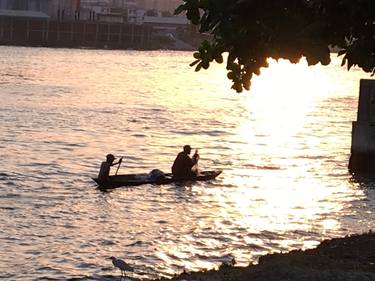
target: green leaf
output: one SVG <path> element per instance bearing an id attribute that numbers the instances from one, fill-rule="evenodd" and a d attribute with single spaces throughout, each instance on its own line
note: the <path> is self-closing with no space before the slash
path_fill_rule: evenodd
<path id="1" fill-rule="evenodd" d="M 338 52 L 338 56 L 340 56 L 346 53 L 346 51 L 344 48 L 343 50 L 341 50 Z"/>
<path id="2" fill-rule="evenodd" d="M 200 20 L 200 14 L 198 8 L 190 8 L 192 9 L 188 9 L 186 14 L 188 19 L 195 25 L 198 25 Z"/>
<path id="3" fill-rule="evenodd" d="M 249 90 L 251 85 L 251 81 L 247 79 L 248 80 L 246 80 L 242 82 L 243 86 L 246 90 Z"/>
<path id="4" fill-rule="evenodd" d="M 198 72 L 202 67 L 202 62 L 201 62 L 196 66 L 195 71 Z"/>
<path id="5" fill-rule="evenodd" d="M 375 0 L 351 0 L 329 1 L 316 0 L 291 1 L 269 0 L 265 1 L 245 0 L 183 0 L 181 5 L 176 9 L 177 14 L 186 11 L 186 16 L 208 40 L 203 41 L 199 49 L 199 53 L 194 53 L 194 58 L 200 61 L 192 63 L 197 71 L 202 68 L 208 68 L 212 60 L 222 64 L 222 53 L 228 53 L 226 65 L 228 79 L 234 81 L 233 88 L 238 92 L 251 87 L 252 74 L 260 75 L 259 67 L 267 67 L 265 59 L 271 57 L 276 59 L 283 58 L 297 64 L 302 56 L 306 57 L 309 65 L 321 64 L 326 66 L 331 62 L 328 46 L 336 46 L 340 49 L 337 56 L 344 56 L 341 64 L 349 69 L 356 64 L 365 71 L 375 73 L 375 24 L 368 24 L 373 22 L 375 6 Z"/>
<path id="6" fill-rule="evenodd" d="M 216 54 L 215 61 L 220 64 L 223 63 L 223 58 L 221 54 L 218 54 L 217 56 Z"/>
<path id="7" fill-rule="evenodd" d="M 209 8 L 209 0 L 200 0 L 199 5 L 200 8 L 205 9 Z"/>
<path id="8" fill-rule="evenodd" d="M 346 56 L 344 56 L 343 60 L 342 58 L 341 67 L 343 67 L 346 63 Z"/>
<path id="9" fill-rule="evenodd" d="M 191 67 L 195 65 L 200 62 L 200 59 L 198 59 L 188 65 Z"/>
<path id="10" fill-rule="evenodd" d="M 186 4 L 182 4 L 176 8 L 174 12 L 175 15 L 177 15 L 181 13 L 186 10 Z"/>
<path id="11" fill-rule="evenodd" d="M 201 53 L 199 52 L 194 52 L 193 57 L 197 59 L 200 59 L 201 57 Z"/>
<path id="12" fill-rule="evenodd" d="M 206 40 L 205 39 L 202 43 L 202 47 L 206 50 L 208 50 L 212 49 L 211 46 L 210 42 Z"/>
<path id="13" fill-rule="evenodd" d="M 317 56 L 311 55 L 309 56 L 307 56 L 306 59 L 308 63 L 308 66 L 315 65 L 319 62 L 319 58 Z"/>
<path id="14" fill-rule="evenodd" d="M 243 88 L 241 84 L 242 83 L 237 82 L 233 83 L 232 88 L 232 89 L 236 90 L 237 93 L 241 93 L 243 90 Z"/>
<path id="15" fill-rule="evenodd" d="M 354 64 L 352 61 L 348 60 L 347 63 L 347 69 L 349 72 L 350 69 Z"/>

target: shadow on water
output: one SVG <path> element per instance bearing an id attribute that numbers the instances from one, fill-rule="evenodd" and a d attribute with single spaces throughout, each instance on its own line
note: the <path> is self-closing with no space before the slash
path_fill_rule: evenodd
<path id="1" fill-rule="evenodd" d="M 360 185 L 358 186 L 365 189 L 370 189 L 375 190 L 375 174 L 373 173 L 352 173 L 352 175 L 350 179 L 350 182 Z"/>
<path id="2" fill-rule="evenodd" d="M 109 281 L 120 280 L 120 276 L 110 275 L 98 275 L 96 276 L 92 276 L 77 277 L 68 279 L 64 279 L 62 280 L 71 281 Z M 61 280 L 59 279 L 53 279 L 47 278 L 49 279 L 40 279 L 43 280 Z M 128 277 L 125 279 L 129 280 L 133 280 L 134 279 Z"/>
<path id="3" fill-rule="evenodd" d="M 176 199 L 179 200 L 189 201 L 189 200 L 193 194 L 192 189 L 194 183 L 192 180 L 191 182 L 187 181 L 188 182 L 182 182 L 172 183 L 168 189 L 169 191 L 173 191 Z"/>
<path id="4" fill-rule="evenodd" d="M 119 190 L 126 191 L 130 191 L 134 190 L 137 186 L 125 186 L 110 188 L 104 188 L 100 186 L 96 186 L 95 188 L 96 190 L 101 192 L 105 194 L 110 194 L 108 193 L 114 192 Z"/>

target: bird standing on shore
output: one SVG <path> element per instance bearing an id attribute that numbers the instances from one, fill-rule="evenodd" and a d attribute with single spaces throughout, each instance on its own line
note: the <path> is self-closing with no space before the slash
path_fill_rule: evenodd
<path id="1" fill-rule="evenodd" d="M 118 259 L 115 257 L 112 256 L 108 259 L 111 259 L 114 266 L 120 269 L 121 271 L 121 279 L 120 279 L 121 281 L 123 277 L 125 281 L 126 275 L 126 271 L 134 272 L 134 268 L 132 267 L 127 263 L 123 260 L 122 259 Z"/>

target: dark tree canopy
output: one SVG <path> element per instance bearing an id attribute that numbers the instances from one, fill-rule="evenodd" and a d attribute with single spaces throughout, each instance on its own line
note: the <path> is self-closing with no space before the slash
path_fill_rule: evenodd
<path id="1" fill-rule="evenodd" d="M 226 65 L 228 78 L 234 82 L 232 88 L 239 92 L 250 87 L 253 74 L 259 75 L 261 67 L 268 67 L 267 58 L 280 59 L 287 59 L 293 63 L 297 63 L 302 56 L 306 57 L 308 64 L 313 65 L 320 63 L 324 65 L 330 64 L 330 45 L 340 50 L 339 55 L 343 55 L 342 65 L 346 65 L 349 70 L 353 65 L 357 65 L 365 71 L 375 73 L 375 0 L 183 0 L 183 4 L 176 9 L 175 14 L 185 12 L 191 23 L 198 26 L 200 32 L 212 35 L 210 40 L 205 40 L 194 54 L 195 61 L 191 64 L 198 71 L 202 68 L 207 69 L 211 62 L 223 63 L 223 53 L 228 53 Z"/>

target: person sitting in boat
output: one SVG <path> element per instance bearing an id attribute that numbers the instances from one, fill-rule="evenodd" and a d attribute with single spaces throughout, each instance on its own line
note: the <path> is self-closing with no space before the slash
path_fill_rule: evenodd
<path id="1" fill-rule="evenodd" d="M 190 157 L 191 149 L 190 145 L 186 145 L 183 147 L 183 151 L 178 154 L 172 166 L 172 173 L 174 177 L 183 178 L 187 178 L 196 176 L 198 171 L 194 168 L 197 164 L 199 159 L 199 155 L 196 149 L 195 153 L 191 159 Z"/>
<path id="2" fill-rule="evenodd" d="M 106 155 L 106 161 L 102 161 L 99 173 L 98 178 L 101 181 L 105 181 L 109 179 L 110 171 L 110 167 L 118 164 L 119 165 L 121 164 L 123 157 L 120 158 L 118 162 L 114 163 L 115 158 L 113 154 L 110 154 Z"/>

